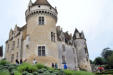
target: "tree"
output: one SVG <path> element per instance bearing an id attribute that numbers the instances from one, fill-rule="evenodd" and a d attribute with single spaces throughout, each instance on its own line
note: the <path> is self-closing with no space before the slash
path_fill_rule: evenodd
<path id="1" fill-rule="evenodd" d="M 96 57 L 98 58 L 95 58 L 94 63 L 96 65 L 101 65 L 105 64 L 105 62 L 104 58 L 100 57 Z"/>
<path id="2" fill-rule="evenodd" d="M 113 52 L 111 56 L 108 56 L 107 60 L 108 58 L 108 65 L 111 66 L 112 70 L 113 68 Z"/>
<path id="3" fill-rule="evenodd" d="M 103 58 L 105 58 L 106 61 L 108 57 L 112 55 L 113 51 L 113 50 L 110 50 L 110 48 L 107 48 L 103 49 L 103 50 L 101 54 Z"/>
<path id="4" fill-rule="evenodd" d="M 94 61 L 90 60 L 90 64 L 93 64 L 93 62 Z"/>

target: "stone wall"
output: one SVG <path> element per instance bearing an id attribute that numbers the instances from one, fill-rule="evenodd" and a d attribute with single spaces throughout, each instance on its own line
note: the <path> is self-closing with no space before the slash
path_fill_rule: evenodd
<path id="1" fill-rule="evenodd" d="M 59 64 L 61 65 L 58 67 L 63 68 L 62 64 L 63 65 L 63 59 L 62 56 L 65 56 L 65 62 L 67 64 L 68 69 L 71 69 L 74 70 L 78 68 L 77 54 L 76 54 L 76 50 L 74 46 L 71 45 L 67 45 L 65 42 L 61 42 L 59 41 L 57 44 L 58 45 L 58 58 L 59 58 Z M 64 46 L 64 49 L 63 49 Z M 66 49 L 64 50 L 64 49 Z"/>
<path id="2" fill-rule="evenodd" d="M 74 42 L 75 46 L 77 50 L 77 55 L 78 59 L 77 57 L 78 61 L 78 64 L 80 69 L 85 69 L 83 70 L 91 71 L 91 67 L 90 64 L 88 51 L 86 47 L 87 47 L 86 42 L 86 40 L 84 39 L 76 39 Z"/>

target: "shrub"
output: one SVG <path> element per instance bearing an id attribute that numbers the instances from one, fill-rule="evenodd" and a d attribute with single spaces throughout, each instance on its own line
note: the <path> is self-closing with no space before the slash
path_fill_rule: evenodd
<path id="1" fill-rule="evenodd" d="M 0 75 L 10 75 L 9 71 L 7 70 L 0 70 Z"/>
<path id="2" fill-rule="evenodd" d="M 113 74 L 113 70 L 106 70 L 100 73 L 96 73 L 97 75 L 102 74 Z"/>
<path id="3" fill-rule="evenodd" d="M 48 66 L 48 70 L 50 70 L 54 71 L 56 69 L 49 67 Z"/>
<path id="4" fill-rule="evenodd" d="M 15 70 L 14 75 L 22 75 L 20 72 L 16 71 Z"/>
<path id="5" fill-rule="evenodd" d="M 28 73 L 27 75 L 34 75 L 32 73 Z"/>
<path id="6" fill-rule="evenodd" d="M 37 72 L 33 72 L 33 75 L 38 75 L 38 73 Z"/>
<path id="7" fill-rule="evenodd" d="M 35 66 L 39 69 L 46 68 L 47 68 L 47 67 L 41 64 L 36 64 Z"/>
<path id="8" fill-rule="evenodd" d="M 33 65 L 26 63 L 24 63 L 20 65 L 17 67 L 17 70 L 20 72 L 27 71 L 31 73 L 37 70 L 37 67 Z"/>
<path id="9" fill-rule="evenodd" d="M 64 70 L 64 73 L 67 75 L 74 75 L 75 72 L 70 70 Z"/>
<path id="10" fill-rule="evenodd" d="M 9 62 L 3 59 L 3 60 L 0 61 L 0 65 L 4 65 L 9 64 Z"/>
<path id="11" fill-rule="evenodd" d="M 60 69 L 59 72 L 59 74 L 57 75 L 65 75 L 64 71 Z"/>
<path id="12" fill-rule="evenodd" d="M 84 71 L 80 71 L 68 70 L 64 70 L 64 73 L 67 75 L 95 75 L 93 73 Z"/>
<path id="13" fill-rule="evenodd" d="M 10 71 L 8 72 L 10 72 L 14 70 L 16 70 L 16 66 L 10 65 L 10 67 L 9 65 L 7 69 Z"/>
<path id="14" fill-rule="evenodd" d="M 94 75 L 94 74 L 90 72 L 80 71 L 75 71 L 75 75 Z"/>
<path id="15" fill-rule="evenodd" d="M 23 75 L 27 75 L 28 73 L 29 72 L 25 71 L 21 74 Z"/>
<path id="16" fill-rule="evenodd" d="M 39 73 L 43 73 L 45 71 L 43 69 L 39 69 L 38 72 Z"/>
<path id="17" fill-rule="evenodd" d="M 49 75 L 52 74 L 48 71 L 46 71 L 42 74 L 45 75 Z"/>

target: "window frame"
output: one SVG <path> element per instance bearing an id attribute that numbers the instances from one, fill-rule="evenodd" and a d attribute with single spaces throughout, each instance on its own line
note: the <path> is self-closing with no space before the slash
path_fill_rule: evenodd
<path id="1" fill-rule="evenodd" d="M 55 41 L 56 37 L 55 39 L 55 33 L 53 32 L 51 32 L 51 41 L 55 42 L 56 40 Z"/>
<path id="2" fill-rule="evenodd" d="M 39 16 L 38 19 L 38 24 L 40 25 L 44 25 L 45 23 L 45 17 L 43 16 Z"/>
<path id="3" fill-rule="evenodd" d="M 38 46 L 38 56 L 46 56 L 46 47 L 44 46 Z"/>

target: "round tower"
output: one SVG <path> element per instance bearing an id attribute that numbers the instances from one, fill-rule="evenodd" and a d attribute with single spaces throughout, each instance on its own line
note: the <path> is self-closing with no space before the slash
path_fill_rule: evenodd
<path id="1" fill-rule="evenodd" d="M 26 16 L 27 30 L 26 49 L 25 47 L 26 56 L 24 56 L 30 60 L 27 61 L 33 61 L 31 60 L 35 59 L 39 62 L 45 64 L 49 66 L 52 64 L 50 63 L 58 63 L 58 51 L 56 42 L 57 42 L 56 28 L 57 18 L 57 13 L 58 15 L 56 8 L 52 7 L 47 0 L 36 0 L 33 4 L 31 0 L 30 0 L 28 7 L 28 8 L 25 13 Z"/>

